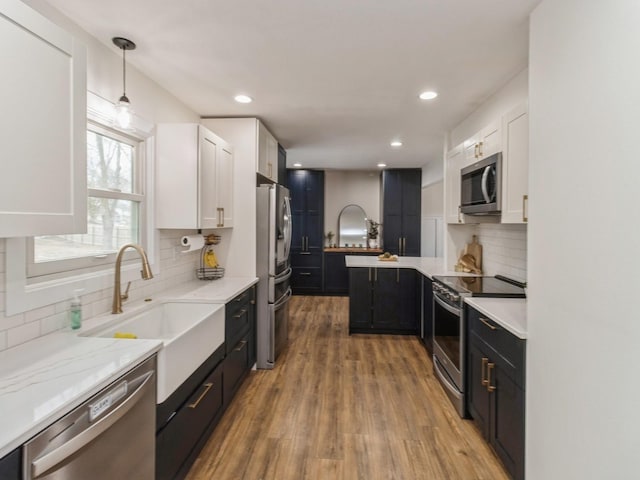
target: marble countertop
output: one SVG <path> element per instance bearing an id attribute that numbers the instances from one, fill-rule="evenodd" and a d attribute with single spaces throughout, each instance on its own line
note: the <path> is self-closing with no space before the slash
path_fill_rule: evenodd
<path id="1" fill-rule="evenodd" d="M 5 455 L 85 401 L 132 368 L 160 350 L 163 343 L 158 340 L 98 338 L 83 336 L 90 332 L 118 323 L 163 301 L 174 301 L 220 303 L 224 304 L 259 280 L 254 277 L 224 277 L 217 280 L 207 282 L 196 280 L 153 296 L 150 301 L 141 300 L 123 304 L 124 313 L 117 316 L 106 314 L 83 320 L 82 328 L 76 331 L 64 331 L 50 334 L 0 352 L 0 458 Z"/>
<path id="2" fill-rule="evenodd" d="M 507 298 L 468 297 L 464 299 L 466 303 L 488 317 L 522 340 L 527 338 L 527 326 L 526 299 Z"/>

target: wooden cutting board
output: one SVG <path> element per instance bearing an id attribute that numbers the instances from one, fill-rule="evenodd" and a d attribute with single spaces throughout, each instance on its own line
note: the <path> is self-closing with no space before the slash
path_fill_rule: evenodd
<path id="1" fill-rule="evenodd" d="M 478 269 L 482 270 L 482 245 L 478 243 L 477 236 L 473 234 L 471 243 L 466 245 L 465 253 L 473 256 L 475 260 L 476 265 Z"/>

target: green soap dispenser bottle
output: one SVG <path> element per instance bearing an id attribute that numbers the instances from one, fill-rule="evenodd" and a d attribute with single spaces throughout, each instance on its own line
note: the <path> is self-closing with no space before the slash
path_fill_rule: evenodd
<path id="1" fill-rule="evenodd" d="M 82 305 L 80 299 L 80 295 L 84 289 L 75 289 L 74 292 L 74 296 L 71 302 L 70 309 L 70 323 L 71 329 L 75 330 L 81 328 L 82 318 Z"/>

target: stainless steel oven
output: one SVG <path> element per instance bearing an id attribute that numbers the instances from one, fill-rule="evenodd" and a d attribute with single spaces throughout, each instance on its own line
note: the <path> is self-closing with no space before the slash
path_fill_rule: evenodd
<path id="1" fill-rule="evenodd" d="M 449 291 L 440 283 L 434 280 L 433 287 L 433 351 L 434 371 L 461 417 L 465 415 L 464 404 L 464 313 L 462 297 L 457 293 Z"/>
<path id="2" fill-rule="evenodd" d="M 433 295 L 433 355 L 434 371 L 436 375 L 460 416 L 466 417 L 465 381 L 466 347 L 466 324 L 464 304 L 464 298 L 470 296 L 516 298 L 525 298 L 524 284 L 501 276 L 489 277 L 454 276 L 450 277 L 444 277 L 434 276 L 432 285 Z"/>

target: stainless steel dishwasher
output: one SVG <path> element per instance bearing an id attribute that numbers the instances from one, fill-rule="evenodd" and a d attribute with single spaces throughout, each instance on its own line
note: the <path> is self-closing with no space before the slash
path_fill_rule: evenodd
<path id="1" fill-rule="evenodd" d="M 75 480 L 153 479 L 155 475 L 155 434 L 156 360 L 154 356 L 121 377 L 102 391 L 24 444 L 23 479 Z"/>

